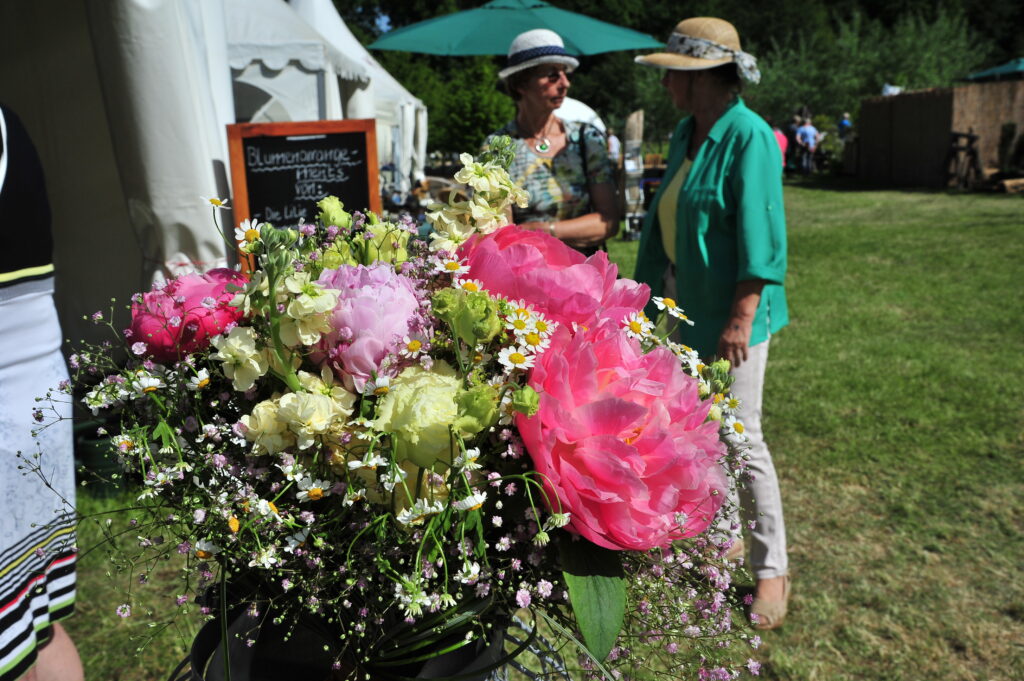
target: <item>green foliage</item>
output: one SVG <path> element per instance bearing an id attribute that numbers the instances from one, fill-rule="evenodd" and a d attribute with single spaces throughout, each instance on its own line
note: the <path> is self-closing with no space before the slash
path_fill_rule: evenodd
<path id="1" fill-rule="evenodd" d="M 586 540 L 563 536 L 559 544 L 564 576 L 569 592 L 572 609 L 588 650 L 598 662 L 604 661 L 615 644 L 623 625 L 627 598 L 625 577 L 618 552 L 600 547 Z"/>
<path id="2" fill-rule="evenodd" d="M 780 121 L 788 118 L 796 107 L 806 105 L 814 112 L 836 118 L 844 111 L 856 114 L 861 98 L 880 94 L 883 84 L 890 83 L 909 90 L 947 86 L 986 62 L 988 48 L 973 31 L 962 14 L 939 9 L 930 20 L 921 14 L 903 15 L 890 26 L 857 12 L 836 22 L 834 29 L 811 34 L 799 33 L 780 40 L 773 39 L 760 59 L 762 83 L 749 89 L 747 99 L 753 108 Z"/>

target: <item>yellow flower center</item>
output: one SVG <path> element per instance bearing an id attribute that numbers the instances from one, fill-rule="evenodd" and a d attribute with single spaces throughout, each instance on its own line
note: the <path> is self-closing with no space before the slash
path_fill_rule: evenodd
<path id="1" fill-rule="evenodd" d="M 117 444 L 118 449 L 125 451 L 132 451 L 135 447 L 134 442 L 128 439 L 121 439 Z"/>
<path id="2" fill-rule="evenodd" d="M 310 500 L 319 500 L 324 497 L 323 489 L 318 487 L 313 487 L 308 490 L 307 495 Z"/>
<path id="3" fill-rule="evenodd" d="M 548 324 L 544 321 L 538 319 L 535 324 L 535 328 L 541 333 L 546 333 L 549 329 Z"/>
<path id="4" fill-rule="evenodd" d="M 673 308 L 677 307 L 677 302 L 673 299 L 666 296 L 663 300 L 663 304 L 668 308 Z"/>
<path id="5" fill-rule="evenodd" d="M 212 205 L 217 206 L 219 207 L 224 205 L 224 203 L 221 199 L 217 198 L 210 198 L 209 201 Z"/>
<path id="6" fill-rule="evenodd" d="M 200 379 L 196 384 L 197 388 L 201 389 L 206 387 L 210 382 L 210 378 L 206 377 Z"/>
<path id="7" fill-rule="evenodd" d="M 516 318 L 512 323 L 513 327 L 518 330 L 522 330 L 526 328 L 527 325 L 525 320 Z"/>
<path id="8" fill-rule="evenodd" d="M 446 262 L 444 266 L 446 270 L 450 272 L 459 270 L 461 266 L 459 262 L 450 261 Z"/>
<path id="9" fill-rule="evenodd" d="M 716 404 L 720 403 L 723 398 L 724 397 L 722 393 L 716 393 L 713 397 L 713 403 Z"/>
<path id="10" fill-rule="evenodd" d="M 514 352 L 509 354 L 509 361 L 512 363 L 517 365 L 525 363 L 526 357 L 522 353 Z"/>
<path id="11" fill-rule="evenodd" d="M 626 445 L 631 445 L 641 436 L 642 432 L 642 428 L 635 428 L 630 436 L 627 436 L 623 441 Z"/>
<path id="12" fill-rule="evenodd" d="M 528 345 L 536 347 L 541 344 L 542 338 L 537 332 L 531 332 L 525 335 L 524 340 Z"/>
<path id="13" fill-rule="evenodd" d="M 274 503 L 272 502 L 268 502 L 268 506 L 271 511 L 275 514 L 278 514 L 278 509 Z"/>
<path id="14" fill-rule="evenodd" d="M 211 558 L 213 554 L 210 552 L 201 549 L 196 551 L 196 556 L 200 559 L 205 560 Z"/>
<path id="15" fill-rule="evenodd" d="M 148 393 L 155 392 L 158 388 L 157 386 L 151 385 L 151 386 L 144 387 L 143 392 Z"/>
<path id="16" fill-rule="evenodd" d="M 232 533 L 238 533 L 240 526 L 239 520 L 234 516 L 228 517 L 227 523 L 229 528 Z"/>
<path id="17" fill-rule="evenodd" d="M 734 429 L 737 433 L 742 434 L 745 430 L 745 428 L 742 423 L 738 421 L 734 423 Z"/>
<path id="18" fill-rule="evenodd" d="M 467 511 L 473 511 L 478 510 L 482 508 L 482 503 L 479 503 L 467 509 Z"/>
<path id="19" fill-rule="evenodd" d="M 381 396 L 387 394 L 389 390 L 388 386 L 382 385 L 375 388 L 373 392 L 375 396 Z"/>
<path id="20" fill-rule="evenodd" d="M 252 243 L 260 238 L 260 234 L 259 230 L 251 228 L 245 231 L 244 236 L 244 240 L 249 243 Z"/>
<path id="21" fill-rule="evenodd" d="M 642 332 L 643 328 L 642 324 L 636 320 L 631 320 L 629 323 L 629 327 L 631 331 L 638 334 Z"/>
<path id="22" fill-rule="evenodd" d="M 471 292 L 476 292 L 480 290 L 479 286 L 475 282 L 469 281 L 465 281 L 467 282 L 462 282 L 461 287 L 465 290 Z"/>
<path id="23" fill-rule="evenodd" d="M 408 351 L 412 352 L 416 352 L 420 350 L 422 346 L 422 342 L 418 340 L 411 340 L 406 347 Z"/>

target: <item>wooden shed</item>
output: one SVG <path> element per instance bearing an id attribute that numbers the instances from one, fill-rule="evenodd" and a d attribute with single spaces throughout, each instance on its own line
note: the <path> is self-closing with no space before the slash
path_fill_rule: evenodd
<path id="1" fill-rule="evenodd" d="M 1018 134 L 1024 133 L 1024 80 L 975 83 L 863 99 L 857 127 L 858 133 L 857 176 L 871 184 L 941 188 L 948 185 L 950 152 L 954 133 L 972 133 L 978 136 L 975 144 L 982 167 L 997 167 L 999 142 L 1002 126 L 1009 122 L 1016 123 Z"/>

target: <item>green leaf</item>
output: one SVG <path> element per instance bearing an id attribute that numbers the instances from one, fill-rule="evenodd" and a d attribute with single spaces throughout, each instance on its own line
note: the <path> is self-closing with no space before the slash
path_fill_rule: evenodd
<path id="1" fill-rule="evenodd" d="M 611 650 L 623 626 L 626 604 L 626 583 L 619 553 L 598 546 L 587 540 L 563 533 L 560 542 L 560 551 L 564 577 L 569 590 L 570 602 L 579 628 L 587 648 L 592 656 L 599 661 L 603 661 Z"/>

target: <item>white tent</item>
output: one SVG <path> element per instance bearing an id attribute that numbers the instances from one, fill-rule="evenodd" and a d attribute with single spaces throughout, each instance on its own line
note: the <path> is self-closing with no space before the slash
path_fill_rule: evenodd
<path id="1" fill-rule="evenodd" d="M 564 120 L 587 123 L 599 129 L 602 133 L 606 132 L 606 125 L 599 116 L 592 108 L 580 101 L 569 97 L 565 97 L 561 106 L 554 112 L 556 116 Z"/>
<path id="2" fill-rule="evenodd" d="M 411 94 L 372 57 L 351 32 L 337 12 L 331 0 L 289 0 L 295 11 L 329 41 L 331 45 L 363 66 L 370 76 L 369 82 L 342 90 L 346 118 L 375 118 L 379 156 L 382 166 L 390 163 L 394 166 L 397 188 L 401 191 L 409 191 L 409 178 L 422 179 L 426 158 L 427 130 L 427 111 L 421 100 Z"/>
<path id="3" fill-rule="evenodd" d="M 282 0 L 224 0 L 227 23 L 227 41 L 228 59 L 234 81 L 235 109 L 238 120 L 255 122 L 292 121 L 353 118 L 342 110 L 341 95 L 342 88 L 367 86 L 371 78 L 364 66 L 329 43 Z"/>

